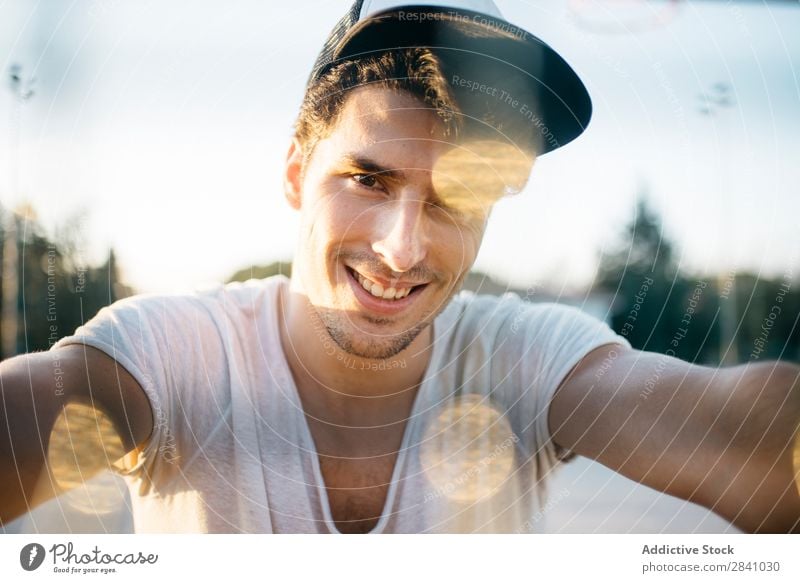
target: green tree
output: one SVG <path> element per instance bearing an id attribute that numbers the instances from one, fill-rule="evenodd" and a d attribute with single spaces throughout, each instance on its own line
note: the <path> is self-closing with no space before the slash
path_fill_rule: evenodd
<path id="1" fill-rule="evenodd" d="M 659 215 L 650 205 L 644 192 L 637 201 L 634 217 L 623 229 L 620 244 L 601 257 L 595 290 L 612 295 L 611 326 L 620 334 L 627 338 L 634 348 L 671 354 L 690 361 L 708 361 L 717 357 L 717 329 L 714 316 L 718 304 L 712 282 L 685 278 L 680 271 L 674 243 L 664 235 L 663 224 Z"/>
<path id="2" fill-rule="evenodd" d="M 28 352 L 48 349 L 61 337 L 72 334 L 76 328 L 90 319 L 103 307 L 131 294 L 132 289 L 120 283 L 113 250 L 102 265 L 94 267 L 83 265 L 75 247 L 65 242 L 59 243 L 47 237 L 36 220 L 33 211 L 29 210 L 26 216 L 14 215 L 16 223 L 18 323 L 16 343 L 17 352 Z M 5 242 L 6 230 L 0 228 L 0 241 Z M 0 224 L 6 224 L 7 217 Z"/>

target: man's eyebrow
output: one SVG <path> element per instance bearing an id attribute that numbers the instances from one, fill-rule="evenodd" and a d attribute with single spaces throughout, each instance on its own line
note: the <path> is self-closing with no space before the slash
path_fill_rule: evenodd
<path id="1" fill-rule="evenodd" d="M 404 179 L 405 175 L 403 171 L 398 169 L 394 169 L 384 166 L 376 161 L 358 154 L 349 153 L 342 156 L 342 163 L 364 171 L 370 174 L 377 174 L 383 177 L 393 180 L 400 180 Z"/>

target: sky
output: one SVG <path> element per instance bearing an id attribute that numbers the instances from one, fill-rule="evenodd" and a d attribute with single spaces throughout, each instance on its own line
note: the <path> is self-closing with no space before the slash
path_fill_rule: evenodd
<path id="1" fill-rule="evenodd" d="M 182 291 L 222 281 L 239 268 L 291 258 L 299 219 L 282 198 L 281 168 L 308 72 L 325 37 L 350 2 L 323 0 L 273 4 L 251 0 L 228 1 L 0 0 L 0 64 L 5 74 L 12 63 L 22 64 L 23 79 L 34 77 L 31 97 L 19 106 L 5 82 L 0 90 L 0 204 L 9 208 L 28 200 L 49 232 L 71 220 L 79 226 L 81 255 L 89 265 L 101 261 L 113 246 L 125 281 L 140 291 L 161 292 Z M 582 138 L 537 160 L 529 185 L 517 196 L 497 204 L 475 267 L 518 286 L 545 284 L 553 288 L 576 289 L 591 283 L 600 251 L 617 246 L 622 226 L 632 217 L 636 195 L 644 190 L 664 219 L 665 234 L 677 242 L 683 268 L 697 274 L 745 270 L 777 277 L 800 273 L 800 73 L 800 5 L 788 2 L 657 1 L 611 0 L 496 1 L 506 18 L 543 39 L 565 57 L 586 83 L 594 103 L 593 120 Z"/>

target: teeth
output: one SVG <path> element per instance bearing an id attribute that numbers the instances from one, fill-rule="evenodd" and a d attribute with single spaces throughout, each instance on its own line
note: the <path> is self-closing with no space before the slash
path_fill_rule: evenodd
<path id="1" fill-rule="evenodd" d="M 410 292 L 412 288 L 403 288 L 398 290 L 392 286 L 385 289 L 380 284 L 370 281 L 359 273 L 354 271 L 358 281 L 364 289 L 374 296 L 385 299 L 401 299 L 407 296 Z"/>

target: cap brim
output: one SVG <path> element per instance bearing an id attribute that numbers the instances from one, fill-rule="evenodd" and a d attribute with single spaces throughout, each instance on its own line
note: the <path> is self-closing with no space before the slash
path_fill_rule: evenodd
<path id="1" fill-rule="evenodd" d="M 462 78 L 479 84 L 486 78 L 494 79 L 511 88 L 524 85 L 527 95 L 533 95 L 535 103 L 520 103 L 518 107 L 528 123 L 534 124 L 541 133 L 540 154 L 556 149 L 573 140 L 585 130 L 591 118 L 592 106 L 588 91 L 572 68 L 551 48 L 539 38 L 501 19 L 463 9 L 440 8 L 428 6 L 408 6 L 374 14 L 352 27 L 331 54 L 334 62 L 396 48 L 427 47 L 451 63 L 456 62 Z"/>

